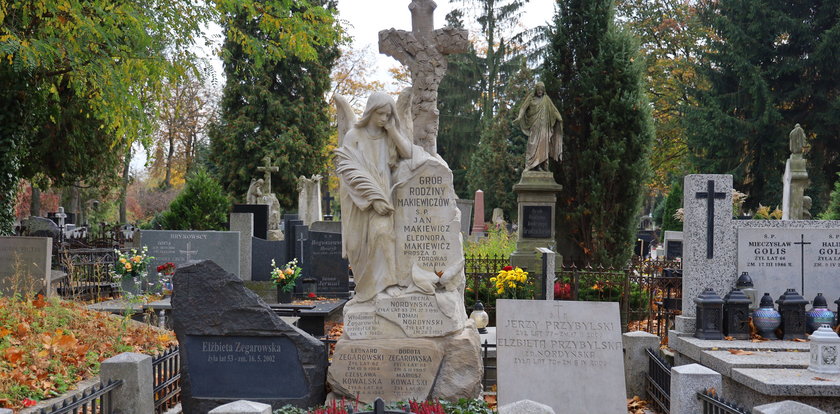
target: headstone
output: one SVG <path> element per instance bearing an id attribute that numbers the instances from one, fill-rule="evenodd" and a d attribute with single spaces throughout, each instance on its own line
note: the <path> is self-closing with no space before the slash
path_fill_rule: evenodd
<path id="1" fill-rule="evenodd" d="M 148 255 L 154 257 L 150 264 L 150 269 L 154 269 L 158 266 L 170 261 L 180 267 L 192 262 L 204 260 L 212 260 L 228 272 L 239 274 L 240 252 L 239 233 L 230 231 L 191 231 L 169 230 L 143 230 L 140 232 L 141 238 L 141 245 L 148 247 Z"/>
<path id="2" fill-rule="evenodd" d="M 500 406 L 527 399 L 546 404 L 558 412 L 569 412 L 570 403 L 575 405 L 574 413 L 617 413 L 626 411 L 622 340 L 618 302 L 584 302 L 517 300 L 497 300 L 497 329 L 498 402 Z"/>
<path id="3" fill-rule="evenodd" d="M 280 267 L 289 261 L 287 254 L 287 245 L 288 241 L 278 241 L 266 240 L 255 237 L 251 239 L 251 280 L 256 281 L 270 281 L 271 263 L 273 259 L 277 267 Z"/>
<path id="4" fill-rule="evenodd" d="M 754 223 L 737 222 L 737 274 L 748 272 L 753 281 L 757 292 L 767 292 L 777 298 L 789 288 L 794 288 L 810 301 L 819 293 L 823 293 L 825 297 L 834 299 L 840 297 L 840 286 L 837 282 L 837 276 L 840 271 L 840 224 L 836 221 L 807 221 L 795 226 L 751 228 L 746 226 Z M 778 224 L 793 224 L 783 221 Z"/>
<path id="5" fill-rule="evenodd" d="M 241 280 L 209 260 L 177 269 L 174 279 L 174 294 L 171 302 L 174 329 L 181 348 L 181 400 L 185 412 L 206 412 L 218 406 L 241 399 L 270 404 L 275 410 L 288 403 L 304 409 L 322 403 L 325 397 L 324 381 L 327 359 L 323 344 L 308 334 L 284 322 L 253 292 L 245 288 Z"/>
<path id="6" fill-rule="evenodd" d="M 240 265 L 238 274 L 242 280 L 251 280 L 251 276 L 252 265 L 251 261 L 252 257 L 251 240 L 254 233 L 253 219 L 254 215 L 251 213 L 238 213 L 234 212 L 230 213 L 229 226 L 229 231 L 235 231 L 239 233 L 240 251 Z"/>
<path id="7" fill-rule="evenodd" d="M 48 295 L 51 291 L 50 287 L 52 258 L 52 239 L 47 237 L 0 237 L 0 293 L 7 295 L 17 292 L 24 293 L 45 291 Z"/>
<path id="8" fill-rule="evenodd" d="M 269 207 L 268 205 L 260 204 L 234 204 L 232 212 L 235 213 L 252 213 L 254 218 L 253 217 L 254 236 L 262 239 L 267 240 Z"/>
<path id="9" fill-rule="evenodd" d="M 732 175 L 706 175 L 686 175 L 684 182 L 684 219 L 683 230 L 685 247 L 683 253 L 683 293 L 682 317 L 694 319 L 696 309 L 693 301 L 706 288 L 711 288 L 717 292 L 729 292 L 736 278 L 734 264 L 736 260 L 736 238 L 733 230 L 732 207 Z"/>
<path id="10" fill-rule="evenodd" d="M 306 249 L 303 270 L 303 275 L 318 280 L 317 291 L 318 295 L 332 296 L 337 295 L 343 297 L 349 296 L 349 264 L 347 259 L 342 257 L 342 238 L 341 233 L 336 233 L 316 231 L 309 231 L 308 249 Z"/>
<path id="11" fill-rule="evenodd" d="M 498 230 L 499 229 L 504 229 L 507 223 L 504 218 L 504 211 L 500 208 L 493 208 L 491 222 L 494 228 Z"/>
<path id="12" fill-rule="evenodd" d="M 664 231 L 664 255 L 667 260 L 674 260 L 683 256 L 683 231 Z"/>
<path id="13" fill-rule="evenodd" d="M 341 221 L 321 221 L 313 223 L 310 227 L 310 231 L 315 232 L 323 232 L 341 234 Z"/>
<path id="14" fill-rule="evenodd" d="M 59 229 L 57 224 L 50 219 L 41 217 L 32 216 L 22 222 L 22 224 L 25 230 L 24 235 L 31 237 L 42 237 L 57 238 L 59 235 Z"/>
<path id="15" fill-rule="evenodd" d="M 287 242 L 287 256 L 290 260 L 296 257 L 296 247 L 297 237 L 295 233 L 296 228 L 303 225 L 303 221 L 297 218 L 297 215 L 286 215 L 284 221 L 284 227 L 285 239 Z"/>
<path id="16" fill-rule="evenodd" d="M 298 215 L 302 218 L 303 224 L 308 226 L 315 222 L 323 220 L 321 204 L 320 188 L 322 176 L 318 175 L 313 175 L 310 179 L 303 176 L 298 177 Z"/>
<path id="17" fill-rule="evenodd" d="M 297 258 L 300 264 L 304 264 L 309 247 L 309 228 L 305 225 L 294 225 L 293 230 L 294 239 L 289 239 L 289 243 L 294 242 L 292 246 L 294 253 L 291 257 L 293 258 Z"/>
<path id="18" fill-rule="evenodd" d="M 456 205 L 461 213 L 461 225 L 460 229 L 463 236 L 465 237 L 470 234 L 470 228 L 472 221 L 472 213 L 474 201 L 472 200 L 460 199 L 456 199 Z"/>
<path id="19" fill-rule="evenodd" d="M 484 194 L 482 190 L 476 190 L 474 197 L 474 213 L 473 223 L 471 231 L 471 235 L 475 237 L 483 237 L 485 234 L 485 229 L 486 225 L 484 219 Z"/>

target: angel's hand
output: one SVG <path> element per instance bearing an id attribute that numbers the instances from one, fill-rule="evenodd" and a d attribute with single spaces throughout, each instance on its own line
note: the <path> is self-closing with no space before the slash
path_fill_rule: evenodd
<path id="1" fill-rule="evenodd" d="M 373 207 L 376 212 L 381 215 L 389 215 L 393 213 L 393 209 L 384 201 L 380 200 L 375 200 L 372 204 Z"/>

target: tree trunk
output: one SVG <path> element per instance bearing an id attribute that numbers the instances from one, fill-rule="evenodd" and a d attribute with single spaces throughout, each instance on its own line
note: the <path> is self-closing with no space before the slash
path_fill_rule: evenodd
<path id="1" fill-rule="evenodd" d="M 171 183 L 172 161 L 174 153 L 174 135 L 170 130 L 169 135 L 169 146 L 166 160 L 165 171 L 165 176 L 163 184 L 164 189 L 168 189 L 171 188 Z"/>
<path id="2" fill-rule="evenodd" d="M 120 200 L 119 213 L 119 220 L 120 224 L 127 224 L 127 189 L 129 182 L 130 165 L 132 157 L 131 146 L 129 146 L 125 156 Z"/>
<path id="3" fill-rule="evenodd" d="M 30 216 L 40 216 L 41 205 L 40 200 L 40 190 L 33 185 L 31 185 L 31 195 L 30 212 Z"/>

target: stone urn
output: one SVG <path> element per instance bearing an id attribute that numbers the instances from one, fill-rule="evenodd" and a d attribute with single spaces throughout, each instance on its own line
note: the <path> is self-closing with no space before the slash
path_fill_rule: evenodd
<path id="1" fill-rule="evenodd" d="M 773 298 L 771 297 L 769 293 L 765 293 L 761 299 L 759 308 L 753 312 L 753 322 L 762 337 L 769 339 L 776 339 L 775 330 L 781 325 L 781 314 L 775 310 Z"/>
<path id="2" fill-rule="evenodd" d="M 823 325 L 833 326 L 835 314 L 828 307 L 827 302 L 822 293 L 818 293 L 814 299 L 812 309 L 806 313 L 808 330 L 809 333 L 816 331 Z"/>

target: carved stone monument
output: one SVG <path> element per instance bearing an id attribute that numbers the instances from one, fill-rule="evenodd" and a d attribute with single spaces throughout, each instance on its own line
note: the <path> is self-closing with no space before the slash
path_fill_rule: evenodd
<path id="1" fill-rule="evenodd" d="M 805 201 L 804 193 L 810 182 L 807 171 L 806 161 L 803 157 L 803 153 L 806 146 L 806 135 L 800 125 L 796 124 L 794 128 L 789 135 L 791 155 L 787 161 L 783 179 L 783 187 L 782 220 L 800 220 L 806 218 L 804 207 Z M 810 197 L 807 202 L 810 204 Z M 810 212 L 806 215 L 810 217 Z"/>
<path id="2" fill-rule="evenodd" d="M 559 162 L 562 158 L 562 119 L 559 112 L 546 94 L 543 83 L 538 81 L 534 90 L 528 94 L 522 105 L 517 120 L 522 130 L 529 138 L 523 172 L 519 183 L 513 186 L 518 198 L 518 234 L 517 249 L 511 256 L 511 264 L 533 271 L 539 269 L 540 263 L 534 254 L 535 248 L 555 246 L 555 217 L 556 195 L 562 188 L 555 180 L 553 174 L 549 169 L 549 158 Z M 555 262 L 559 265 L 563 263 L 561 259 Z"/>
<path id="3" fill-rule="evenodd" d="M 321 204 L 320 187 L 322 176 L 317 174 L 309 178 L 301 175 L 298 179 L 298 183 L 297 188 L 299 192 L 298 201 L 298 213 L 305 226 L 310 226 L 312 223 L 323 220 Z"/>
<path id="4" fill-rule="evenodd" d="M 390 402 L 409 400 L 475 398 L 479 395 L 482 370 L 478 332 L 467 317 L 463 299 L 465 283 L 460 211 L 457 206 L 452 173 L 445 161 L 436 153 L 435 142 L 437 125 L 436 96 L 437 83 L 446 68 L 440 45 L 451 35 L 467 37 L 465 33 L 449 30 L 432 31 L 433 1 L 414 0 L 411 4 L 414 32 L 385 31 L 380 33 L 380 49 L 391 54 L 410 57 L 416 95 L 412 106 L 412 90 L 403 91 L 396 104 L 388 94 L 378 92 L 371 95 L 361 119 L 357 123 L 351 108 L 341 97 L 336 96 L 339 144 L 336 154 L 336 173 L 339 178 L 342 215 L 342 247 L 353 271 L 356 284 L 355 296 L 344 307 L 344 335 L 338 342 L 327 377 L 336 399 L 343 396 L 369 403 L 378 396 Z M 395 50 L 396 39 L 405 49 Z"/>
<path id="5" fill-rule="evenodd" d="M 247 204 L 263 204 L 269 206 L 268 227 L 268 240 L 283 240 L 283 234 L 280 225 L 281 210 L 279 202 L 275 194 L 271 193 L 271 173 L 280 171 L 278 166 L 271 166 L 271 160 L 270 156 L 266 156 L 263 160 L 264 166 L 257 167 L 257 171 L 263 172 L 265 178 L 253 179 L 250 185 L 246 198 Z"/>

